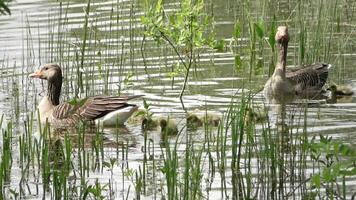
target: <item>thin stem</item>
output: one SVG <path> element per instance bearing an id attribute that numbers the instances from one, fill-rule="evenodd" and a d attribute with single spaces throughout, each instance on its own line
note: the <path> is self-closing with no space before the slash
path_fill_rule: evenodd
<path id="1" fill-rule="evenodd" d="M 191 16 L 190 21 L 190 43 L 189 41 L 190 48 L 189 65 L 188 64 L 187 68 L 185 64 L 186 71 L 183 86 L 181 89 L 181 91 L 179 97 L 183 110 L 186 112 L 185 106 L 184 105 L 183 98 L 182 98 L 187 84 L 189 75 L 190 69 L 192 65 L 193 50 L 193 20 Z"/>
<path id="2" fill-rule="evenodd" d="M 170 44 L 175 52 L 179 58 L 180 62 L 183 64 L 186 69 L 189 69 L 189 66 L 188 68 L 185 62 L 178 51 L 177 47 L 174 45 L 164 32 L 160 31 L 161 36 Z"/>
<path id="3" fill-rule="evenodd" d="M 146 40 L 146 36 L 147 35 L 143 34 L 143 38 L 141 44 L 141 49 L 140 47 L 141 51 L 141 54 L 143 61 L 145 73 L 148 75 L 148 79 L 150 79 L 149 72 L 148 74 L 147 67 L 146 58 L 144 52 L 145 44 Z M 144 33 L 146 30 L 146 25 L 144 28 Z"/>

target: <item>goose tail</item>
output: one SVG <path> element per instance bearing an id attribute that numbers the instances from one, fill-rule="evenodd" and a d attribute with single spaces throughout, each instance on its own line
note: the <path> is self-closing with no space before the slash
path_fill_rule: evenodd
<path id="1" fill-rule="evenodd" d="M 107 127 L 114 127 L 122 125 L 124 125 L 124 124 L 133 113 L 138 110 L 138 106 L 134 105 L 129 105 L 125 108 L 113 111 L 102 117 L 95 120 L 95 124 L 100 127 L 100 126 Z"/>

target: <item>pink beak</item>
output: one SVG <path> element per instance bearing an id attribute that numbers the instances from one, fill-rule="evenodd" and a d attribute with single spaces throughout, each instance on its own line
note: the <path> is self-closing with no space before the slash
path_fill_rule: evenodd
<path id="1" fill-rule="evenodd" d="M 34 78 L 41 78 L 42 75 L 41 70 L 39 70 L 35 71 L 35 72 L 30 74 L 29 77 Z"/>

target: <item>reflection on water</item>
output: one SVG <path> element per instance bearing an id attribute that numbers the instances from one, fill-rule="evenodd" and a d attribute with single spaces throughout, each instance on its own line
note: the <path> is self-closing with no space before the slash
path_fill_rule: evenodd
<path id="1" fill-rule="evenodd" d="M 173 65 L 177 63 L 177 58 L 172 49 L 164 45 L 159 46 L 153 41 L 147 38 L 143 59 L 141 49 L 143 39 L 141 29 L 140 18 L 143 14 L 141 1 L 101 1 L 92 3 L 89 21 L 88 43 L 84 61 L 83 78 L 86 86 L 80 96 L 100 94 L 144 94 L 146 101 L 151 104 L 151 111 L 162 116 L 172 116 L 179 122 L 178 127 L 181 132 L 178 136 L 170 136 L 167 141 L 172 145 L 178 142 L 177 153 L 182 156 L 185 149 L 185 136 L 190 134 L 197 146 L 207 136 L 204 127 L 186 132 L 185 116 L 178 98 L 184 77 L 171 77 Z M 16 0 L 10 6 L 13 15 L 0 17 L 0 87 L 0 114 L 4 114 L 5 121 L 15 120 L 18 124 L 16 134 L 22 135 L 22 127 L 27 115 L 34 111 L 44 87 L 44 83 L 36 83 L 26 77 L 41 64 L 58 61 L 64 69 L 65 77 L 62 100 L 69 100 L 78 90 L 77 73 L 78 58 L 81 54 L 81 40 L 83 35 L 84 11 L 87 2 L 77 1 L 62 2 L 38 0 L 34 1 Z M 187 109 L 211 110 L 226 113 L 233 96 L 238 99 L 249 91 L 255 93 L 252 102 L 263 107 L 264 99 L 260 93 L 268 73 L 268 66 L 271 62 L 271 50 L 262 40 L 255 53 L 263 59 L 264 69 L 260 72 L 255 72 L 249 82 L 249 74 L 243 70 L 235 68 L 235 52 L 241 53 L 243 62 L 247 68 L 251 46 L 247 24 L 243 24 L 237 50 L 226 48 L 224 52 L 204 52 L 199 55 L 199 66 L 193 70 L 184 99 Z M 142 161 L 148 159 L 147 189 L 146 196 L 157 197 L 164 188 L 159 180 L 165 179 L 162 174 L 157 175 L 152 168 L 164 166 L 161 149 L 162 139 L 160 131 L 142 132 L 140 124 L 127 124 L 124 128 L 102 130 L 104 144 L 103 160 L 118 159 L 112 169 L 92 172 L 87 180 L 94 184 L 96 179 L 103 184 L 107 184 L 109 178 L 116 198 L 135 196 L 133 187 L 134 177 L 129 170 L 142 170 Z M 308 137 L 321 135 L 330 136 L 349 145 L 356 142 L 356 101 L 355 96 L 337 98 L 334 102 L 321 102 L 287 106 L 285 121 L 277 123 L 278 113 L 272 105 L 269 114 L 269 127 L 286 135 L 281 142 L 283 151 L 292 152 L 294 147 L 288 138 L 296 138 L 303 133 L 303 123 L 307 125 Z M 314 42 L 314 30 L 307 30 L 311 41 L 306 47 L 305 59 L 312 62 L 324 60 L 335 64 L 330 77 L 333 82 L 346 82 L 356 87 L 354 64 L 356 60 L 355 49 L 354 18 L 340 14 L 337 23 L 338 32 L 328 34 L 327 30 L 318 30 L 322 39 Z M 272 20 L 273 14 L 278 19 L 287 19 L 291 35 L 291 48 L 288 64 L 298 63 L 300 48 L 299 44 L 301 28 L 293 18 L 298 1 L 278 1 L 278 6 L 267 6 L 267 10 L 262 14 L 260 1 L 252 1 L 250 5 L 256 7 L 250 17 L 257 18 L 268 13 L 266 25 Z M 216 22 L 217 36 L 231 42 L 235 19 L 246 13 L 242 9 L 239 1 L 210 1 Z M 212 178 L 205 174 L 207 191 L 203 191 L 202 197 L 222 197 L 221 192 L 220 177 Z M 7 187 L 16 189 L 19 182 L 20 164 L 14 161 L 12 178 Z M 38 185 L 31 183 L 25 193 L 28 198 L 39 198 L 44 192 L 38 190 Z M 314 23 L 313 9 L 318 9 L 317 3 L 312 1 L 306 11 L 311 14 L 304 16 L 306 23 Z M 265 125 L 256 124 L 255 136 L 262 139 Z M 350 14 L 349 8 L 339 1 L 338 12 Z M 330 47 L 318 52 L 312 51 L 321 43 L 329 43 Z M 349 180 L 348 195 L 356 191 L 354 180 Z M 96 134 L 88 135 L 87 147 L 89 152 Z M 168 3 L 167 8 L 171 11 L 177 9 L 177 3 Z M 209 161 L 203 160 L 203 171 L 210 173 L 212 169 L 205 167 Z M 233 176 L 231 169 L 226 169 L 227 180 Z M 212 143 L 213 152 L 218 154 L 218 145 Z M 230 182 L 225 186 L 229 195 L 232 187 Z M 213 128 L 207 132 L 218 133 L 217 128 Z M 232 139 L 229 135 L 227 144 L 231 145 Z M 229 163 L 231 159 L 231 151 L 227 157 Z M 216 155 L 210 155 L 217 162 Z M 134 104 L 143 105 L 139 100 Z M 33 197 L 33 190 L 38 192 Z M 258 168 L 252 170 L 257 174 Z M 7 124 L 3 121 L 2 128 Z M 18 151 L 17 146 L 12 151 Z"/>

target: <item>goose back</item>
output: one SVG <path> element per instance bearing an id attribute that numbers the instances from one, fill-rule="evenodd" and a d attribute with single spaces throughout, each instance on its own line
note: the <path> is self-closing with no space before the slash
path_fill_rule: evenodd
<path id="1" fill-rule="evenodd" d="M 292 82 L 294 89 L 295 93 L 298 97 L 307 98 L 312 98 L 320 94 L 321 91 L 327 80 L 328 76 L 328 70 L 330 66 L 329 64 L 321 63 L 315 63 L 315 64 L 293 68 L 287 68 L 286 74 L 286 78 Z"/>
<path id="2" fill-rule="evenodd" d="M 111 112 L 120 109 L 124 108 L 132 105 L 127 103 L 128 100 L 138 97 L 139 96 L 129 96 L 125 97 L 111 96 L 96 96 L 88 99 L 83 106 L 82 106 L 78 109 L 77 113 L 81 116 L 86 120 L 94 120 L 98 118 L 102 117 Z"/>
<path id="3" fill-rule="evenodd" d="M 130 106 L 136 106 L 126 102 L 134 98 L 140 97 L 143 95 L 136 95 L 134 96 L 96 96 L 88 98 L 83 106 L 77 105 L 72 105 L 68 103 L 62 103 L 55 107 L 53 111 L 52 116 L 51 123 L 55 122 L 55 126 L 75 126 L 79 122 L 83 121 L 90 122 L 94 122 L 94 120 L 102 117 L 106 115 L 111 112 Z"/>

